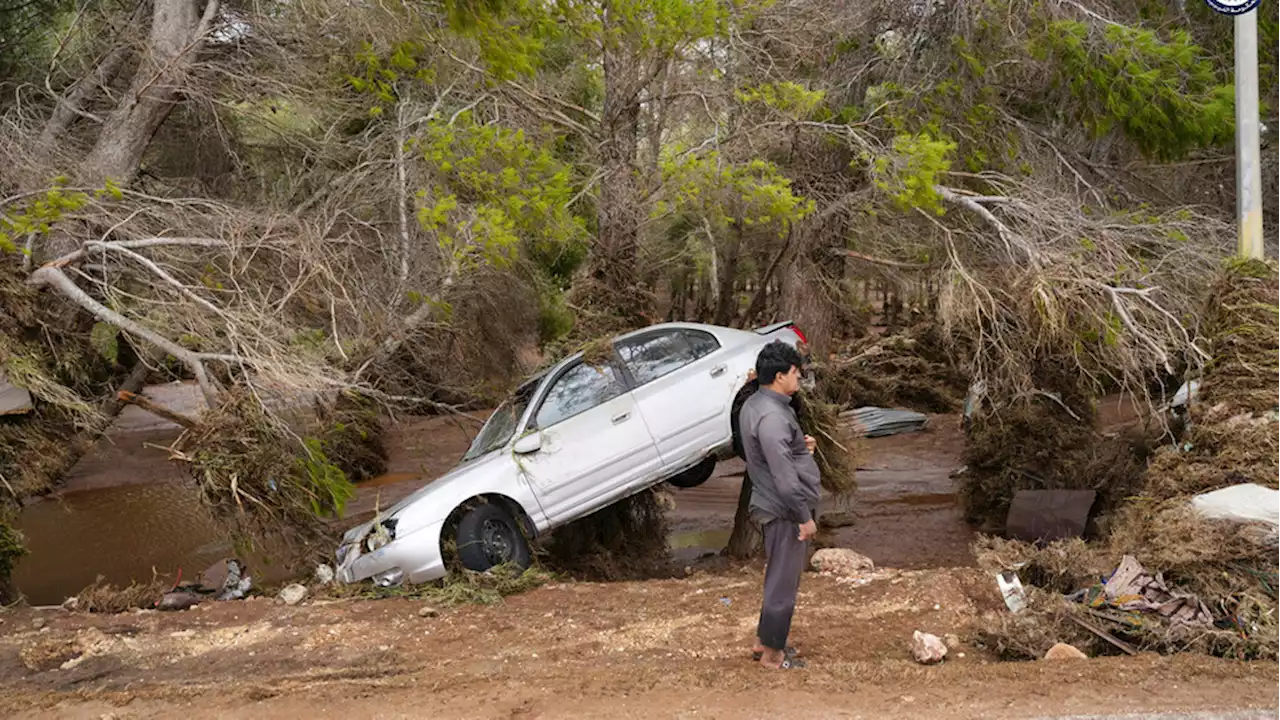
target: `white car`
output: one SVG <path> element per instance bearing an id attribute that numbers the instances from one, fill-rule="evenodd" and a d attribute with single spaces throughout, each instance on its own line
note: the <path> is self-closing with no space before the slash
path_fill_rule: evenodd
<path id="1" fill-rule="evenodd" d="M 440 579 L 447 574 L 446 559 L 453 548 L 464 567 L 480 571 L 509 562 L 526 568 L 532 559 L 527 540 L 664 481 L 683 487 L 697 486 L 710 476 L 716 461 L 732 455 L 730 406 L 764 344 L 780 339 L 793 345 L 805 342 L 804 334 L 789 321 L 749 331 L 692 323 L 663 323 L 614 338 L 610 360 L 597 366 L 585 363 L 578 353 L 525 382 L 488 419 L 457 467 L 368 522 L 348 530 L 337 551 L 338 580 L 348 583 L 370 580 L 385 587 Z"/>

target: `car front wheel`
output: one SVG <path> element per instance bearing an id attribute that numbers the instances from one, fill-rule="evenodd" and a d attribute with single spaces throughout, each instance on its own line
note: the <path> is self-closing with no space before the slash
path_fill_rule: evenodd
<path id="1" fill-rule="evenodd" d="M 708 457 L 696 465 L 668 479 L 668 483 L 676 487 L 684 489 L 697 487 L 710 478 L 716 465 L 715 457 Z"/>
<path id="2" fill-rule="evenodd" d="M 457 549 L 458 557 L 464 567 L 470 570 L 482 572 L 496 566 L 510 563 L 524 569 L 531 565 L 531 551 L 517 521 L 503 508 L 490 502 L 474 506 L 465 512 L 457 527 Z"/>

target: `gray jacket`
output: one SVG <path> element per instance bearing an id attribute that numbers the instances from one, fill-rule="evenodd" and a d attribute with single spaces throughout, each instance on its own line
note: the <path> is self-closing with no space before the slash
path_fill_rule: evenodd
<path id="1" fill-rule="evenodd" d="M 752 483 L 751 511 L 754 516 L 770 519 L 782 519 L 801 524 L 814 518 L 817 513 L 820 489 L 820 474 L 816 461 L 805 445 L 804 434 L 786 396 L 762 387 L 747 400 L 740 411 L 739 420 L 748 475 Z"/>

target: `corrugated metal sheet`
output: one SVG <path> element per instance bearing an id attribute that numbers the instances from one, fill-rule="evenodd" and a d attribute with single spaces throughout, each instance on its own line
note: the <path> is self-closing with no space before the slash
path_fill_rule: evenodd
<path id="1" fill-rule="evenodd" d="M 839 417 L 843 421 L 856 424 L 862 431 L 863 436 L 870 438 L 919 431 L 926 426 L 928 419 L 926 415 L 913 411 L 871 407 L 862 407 L 841 413 Z"/>

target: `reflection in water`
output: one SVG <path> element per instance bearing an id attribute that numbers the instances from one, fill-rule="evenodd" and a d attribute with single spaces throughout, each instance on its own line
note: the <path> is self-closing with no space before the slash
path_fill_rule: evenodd
<path id="1" fill-rule="evenodd" d="M 184 483 L 168 482 L 85 490 L 43 500 L 24 507 L 17 524 L 25 536 L 30 555 L 22 559 L 14 575 L 15 584 L 31 604 L 57 604 L 95 581 L 99 575 L 115 585 L 151 580 L 153 571 L 174 578 L 181 567 L 184 579 L 193 579 L 213 562 L 231 555 L 232 543 L 217 530 L 199 504 L 192 488 Z"/>

